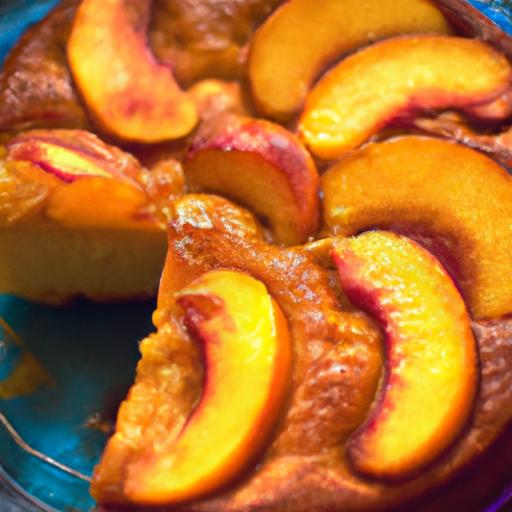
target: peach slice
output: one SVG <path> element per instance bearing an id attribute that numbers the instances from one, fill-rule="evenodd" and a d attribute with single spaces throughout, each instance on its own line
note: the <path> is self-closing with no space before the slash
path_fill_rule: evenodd
<path id="1" fill-rule="evenodd" d="M 446 36 L 404 36 L 377 43 L 345 59 L 322 78 L 308 96 L 299 127 L 300 136 L 317 156 L 327 159 L 335 158 L 362 143 L 391 121 L 411 111 L 435 109 L 457 108 L 462 109 L 491 102 L 511 86 L 512 68 L 506 58 L 490 46 L 480 41 Z"/>
<path id="2" fill-rule="evenodd" d="M 348 156 L 327 171 L 323 177 L 324 211 L 325 230 L 328 234 L 351 235 L 367 229 L 382 228 L 406 234 L 429 248 L 445 265 L 456 281 L 473 315 L 477 318 L 499 317 L 512 312 L 512 254 L 510 250 L 512 235 L 512 177 L 491 159 L 469 148 L 446 141 L 416 136 L 408 136 L 377 144 L 372 144 Z"/>
<path id="3" fill-rule="evenodd" d="M 148 199 L 144 191 L 124 181 L 110 179 L 102 177 L 88 177 L 54 189 L 46 209 L 47 217 L 56 221 L 61 225 L 70 228 L 86 228 L 123 229 L 160 232 L 164 231 L 163 225 L 157 222 L 154 216 L 146 212 L 148 205 Z"/>
<path id="4" fill-rule="evenodd" d="M 416 472 L 439 456 L 455 437 L 468 419 L 477 387 L 477 364 L 476 347 L 465 305 L 451 279 L 441 266 L 429 253 L 408 239 L 387 232 L 370 232 L 351 239 L 342 239 L 336 243 L 332 252 L 343 288 L 352 301 L 378 318 L 384 327 L 386 335 L 387 374 L 377 403 L 366 422 L 350 441 L 348 453 L 358 471 L 380 478 L 400 478 Z"/>
<path id="5" fill-rule="evenodd" d="M 249 60 L 249 76 L 255 100 L 265 115 L 281 120 L 287 120 L 300 108 L 311 85 L 322 69 L 342 55 L 375 40 L 406 33 L 449 33 L 450 29 L 442 14 L 430 2 L 423 0 L 329 0 L 291 0 L 283 5 L 268 18 L 254 37 Z"/>
<path id="6" fill-rule="evenodd" d="M 206 370 L 205 383 L 201 399 L 175 442 L 165 451 L 150 449 L 129 470 L 125 487 L 126 495 L 136 503 L 155 504 L 167 504 L 197 498 L 231 481 L 254 457 L 261 449 L 283 405 L 285 393 L 289 384 L 291 367 L 291 349 L 286 319 L 262 283 L 244 273 L 220 270 L 204 274 L 176 295 L 185 312 L 185 320 L 190 330 L 202 342 Z"/>
<path id="7" fill-rule="evenodd" d="M 9 141 L 7 145 L 7 159 L 11 160 L 32 162 L 44 170 L 53 174 L 65 181 L 70 182 L 84 176 L 97 176 L 109 178 L 115 177 L 119 179 L 129 180 L 130 174 L 135 174 L 140 167 L 133 157 L 113 146 L 107 145 L 92 133 L 79 130 L 32 130 L 17 136 Z"/>
<path id="8" fill-rule="evenodd" d="M 232 115 L 219 117 L 204 124 L 192 143 L 184 161 L 186 181 L 191 191 L 206 191 L 225 195 L 251 208 L 268 222 L 273 230 L 277 241 L 284 244 L 295 244 L 303 242 L 317 230 L 319 205 L 318 194 L 318 172 L 311 157 L 296 137 L 281 126 L 265 121 Z"/>
<path id="9" fill-rule="evenodd" d="M 32 177 L 36 182 L 47 183 L 51 191 L 46 206 L 46 215 L 63 225 L 72 228 L 103 227 L 108 229 L 121 228 L 158 230 L 163 228 L 144 209 L 148 207 L 148 197 L 138 180 L 144 175 L 141 165 L 129 154 L 113 146 L 108 145 L 91 133 L 79 130 L 32 130 L 17 136 L 7 143 L 7 161 L 16 173 L 21 163 L 36 166 L 66 183 L 55 186 L 39 177 Z"/>
<path id="10" fill-rule="evenodd" d="M 149 21 L 151 0 L 83 0 L 78 8 L 68 43 L 68 58 L 74 79 L 88 107 L 102 127 L 112 134 L 122 139 L 149 143 L 178 138 L 188 134 L 197 122 L 197 115 L 194 103 L 178 86 L 170 68 L 156 62 L 149 49 L 145 34 Z"/>

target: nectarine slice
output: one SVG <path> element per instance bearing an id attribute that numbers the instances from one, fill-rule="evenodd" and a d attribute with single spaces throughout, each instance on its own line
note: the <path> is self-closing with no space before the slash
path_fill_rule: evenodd
<path id="1" fill-rule="evenodd" d="M 269 223 L 278 242 L 285 244 L 297 244 L 306 240 L 318 227 L 319 204 L 318 195 L 319 178 L 316 167 L 311 157 L 296 137 L 284 128 L 271 122 L 232 115 L 217 118 L 205 123 L 193 141 L 184 161 L 184 169 L 187 183 L 191 191 L 206 191 L 224 195 L 249 207 Z"/>
<path id="2" fill-rule="evenodd" d="M 109 178 L 91 176 L 57 188 L 53 191 L 45 212 L 47 217 L 56 221 L 62 226 L 75 229 L 86 228 L 124 229 L 143 232 L 164 231 L 165 224 L 157 221 L 156 216 L 149 212 L 149 201 L 143 190 L 125 181 L 108 179 Z"/>
<path id="3" fill-rule="evenodd" d="M 323 77 L 308 96 L 299 127 L 300 135 L 316 156 L 327 159 L 335 158 L 362 143 L 391 121 L 409 111 L 435 109 L 457 108 L 462 109 L 490 102 L 511 86 L 512 68 L 506 58 L 490 46 L 480 41 L 446 36 L 423 36 L 398 37 L 377 43 L 345 59 Z"/>
<path id="4" fill-rule="evenodd" d="M 149 208 L 149 199 L 138 178 L 144 176 L 140 164 L 130 155 L 113 146 L 107 145 L 92 133 L 80 130 L 34 130 L 25 132 L 11 139 L 7 145 L 7 159 L 13 169 L 19 169 L 21 163 L 28 165 L 32 164 L 65 182 L 53 187 L 46 202 L 45 215 L 69 228 L 90 228 L 152 230 L 160 230 L 164 227 L 155 220 L 158 213 L 154 207 Z M 43 182 L 43 176 L 33 176 L 32 180 Z M 148 208 L 155 214 L 150 214 Z"/>
<path id="5" fill-rule="evenodd" d="M 340 239 L 335 245 L 332 253 L 343 288 L 353 302 L 377 317 L 383 325 L 386 335 L 386 377 L 377 403 L 372 410 L 369 419 L 351 439 L 348 449 L 349 455 L 357 470 L 376 477 L 399 478 L 417 471 L 436 458 L 452 441 L 465 423 L 471 410 L 477 382 L 477 364 L 476 347 L 465 305 L 450 277 L 434 257 L 410 240 L 391 233 L 381 232 L 370 232 L 351 239 Z"/>
<path id="6" fill-rule="evenodd" d="M 352 235 L 367 229 L 382 228 L 406 234 L 429 248 L 445 265 L 455 279 L 475 318 L 499 317 L 512 312 L 512 253 L 509 246 L 512 235 L 512 177 L 491 159 L 471 149 L 451 142 L 419 136 L 408 136 L 368 146 L 346 157 L 323 175 L 324 214 L 325 230 L 328 234 Z"/>
<path id="7" fill-rule="evenodd" d="M 97 176 L 109 178 L 113 177 L 133 182 L 130 176 L 135 174 L 139 171 L 140 165 L 131 155 L 104 143 L 92 133 L 80 130 L 68 130 L 56 129 L 54 130 L 33 130 L 22 133 L 9 141 L 6 147 L 8 160 L 27 161 L 35 164 L 44 170 L 55 175 L 64 181 L 71 182 L 78 178 L 86 176 Z"/>
<path id="8" fill-rule="evenodd" d="M 395 35 L 411 33 L 449 33 L 449 27 L 440 11 L 426 0 L 321 0 L 289 0 L 268 18 L 255 35 L 251 49 L 249 61 L 249 76 L 255 101 L 265 115 L 281 120 L 286 120 L 300 108 L 313 81 L 323 68 L 347 52 L 376 40 Z"/>
<path id="9" fill-rule="evenodd" d="M 177 294 L 177 299 L 184 309 L 186 323 L 202 344 L 205 364 L 205 381 L 202 397 L 175 442 L 165 451 L 153 446 L 129 468 L 125 489 L 126 495 L 136 503 L 155 504 L 168 504 L 200 497 L 227 483 L 241 471 L 261 449 L 282 407 L 291 372 L 291 351 L 287 321 L 263 284 L 245 273 L 219 270 L 206 273 Z"/>
<path id="10" fill-rule="evenodd" d="M 77 11 L 67 48 L 69 61 L 73 76 L 87 106 L 103 129 L 122 139 L 149 143 L 178 138 L 189 133 L 197 122 L 197 115 L 194 103 L 178 86 L 170 68 L 157 62 L 149 49 L 146 34 L 150 14 L 151 0 L 83 0 Z"/>

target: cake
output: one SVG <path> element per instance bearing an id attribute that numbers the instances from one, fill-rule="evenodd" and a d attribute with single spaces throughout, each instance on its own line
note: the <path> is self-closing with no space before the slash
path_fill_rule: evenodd
<path id="1" fill-rule="evenodd" d="M 503 164 L 509 162 L 512 74 L 510 39 L 474 18 L 469 8 L 457 15 L 450 0 L 434 3 L 424 0 L 265 0 L 179 1 L 84 0 L 64 3 L 24 37 L 8 59 L 0 85 L 0 99 L 18 106 L 11 117 L 0 109 L 0 124 L 6 140 L 0 184 L 0 291 L 58 304 L 78 295 L 99 301 L 158 295 L 153 331 L 141 343 L 135 381 L 119 409 L 117 422 L 92 478 L 91 492 L 101 511 L 144 510 L 211 512 L 358 512 L 482 510 L 508 482 L 512 457 L 512 275 L 512 178 Z M 28 81 L 22 88 L 15 78 L 22 72 Z M 59 88 L 44 87 L 52 75 Z"/>
<path id="2" fill-rule="evenodd" d="M 9 140 L 1 163 L 0 196 L 0 291 L 32 300 L 59 304 L 80 296 L 100 302 L 153 297 L 156 293 L 166 250 L 166 228 L 165 205 L 173 191 L 179 194 L 177 177 L 180 169 L 169 162 L 152 175 L 132 156 L 103 142 L 93 134 L 83 130 L 29 130 Z"/>

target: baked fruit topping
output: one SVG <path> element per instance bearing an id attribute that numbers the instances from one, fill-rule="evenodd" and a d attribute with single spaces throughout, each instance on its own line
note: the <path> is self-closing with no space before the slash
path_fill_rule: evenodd
<path id="1" fill-rule="evenodd" d="M 500 317 L 512 312 L 512 280 L 510 274 L 512 255 L 510 248 L 512 233 L 512 177 L 491 159 L 471 149 L 449 142 L 425 137 L 407 136 L 381 143 L 371 144 L 346 157 L 327 171 L 322 180 L 325 233 L 347 236 L 372 228 L 382 228 L 408 235 L 427 247 L 443 262 L 457 282 L 474 318 L 489 318 Z"/>
<path id="2" fill-rule="evenodd" d="M 326 437 L 338 452 L 340 442 L 363 418 L 375 392 L 380 374 L 381 355 L 378 346 L 380 337 L 373 324 L 361 313 L 339 312 L 336 294 L 329 287 L 329 274 L 299 250 L 279 248 L 248 237 L 242 237 L 228 229 L 220 230 L 203 223 L 186 222 L 186 216 L 177 215 L 171 224 L 168 256 L 161 283 L 157 310 L 153 317 L 158 333 L 147 338 L 141 345 L 142 357 L 138 367 L 136 382 L 120 412 L 115 435 L 109 443 L 95 476 L 94 493 L 101 503 L 119 503 L 125 500 L 126 467 L 132 464 L 149 445 L 161 445 L 160 437 L 180 431 L 200 394 L 202 367 L 208 372 L 208 365 L 202 365 L 195 351 L 198 346 L 190 343 L 182 332 L 179 321 L 183 311 L 176 305 L 176 299 L 194 281 L 218 269 L 230 269 L 261 281 L 282 310 L 288 322 L 294 357 L 289 392 L 301 394 L 304 398 L 293 405 L 287 414 L 286 427 L 280 421 L 274 432 L 282 434 L 269 450 L 273 453 L 277 451 L 313 454 Z M 248 316 L 254 302 L 238 285 L 229 295 L 242 302 L 244 315 Z M 321 391 L 325 404 L 321 415 L 312 415 L 311 399 Z M 333 389 L 328 384 L 329 376 L 337 378 Z M 205 207 L 204 216 L 214 215 L 213 211 Z M 357 339 L 357 355 L 350 342 Z M 361 388 L 354 392 L 352 385 L 356 381 Z M 347 370 L 338 375 L 340 366 Z M 265 455 L 261 452 L 255 463 Z M 175 375 L 171 383 L 168 374 Z M 303 428 L 306 421 L 310 428 Z M 278 267 L 283 273 L 275 273 Z"/>
<path id="3" fill-rule="evenodd" d="M 32 162 L 44 170 L 57 176 L 63 180 L 69 182 L 81 177 L 88 176 L 113 177 L 120 179 L 131 180 L 135 183 L 133 177 L 138 171 L 140 166 L 132 156 L 112 146 L 108 146 L 92 133 L 78 130 L 32 130 L 21 134 L 10 140 L 6 147 L 8 160 Z"/>
<path id="4" fill-rule="evenodd" d="M 246 46 L 255 28 L 281 0 L 205 0 L 161 0 L 152 3 L 148 38 L 157 61 L 170 67 L 181 86 L 193 85 L 197 80 L 216 78 L 234 79 L 245 77 Z M 67 43 L 73 20 L 79 0 L 63 0 L 48 16 L 25 33 L 10 53 L 0 75 L 0 131 L 6 131 L 26 129 L 34 127 L 91 128 L 91 123 L 71 77 L 66 54 Z M 119 35 L 117 21 L 112 27 L 113 32 Z M 138 67 L 140 59 L 134 58 L 132 64 Z M 113 77 L 113 69 L 107 69 L 107 76 Z M 140 4 L 132 1 L 132 7 Z"/>
<path id="5" fill-rule="evenodd" d="M 299 110 L 313 81 L 325 67 L 348 52 L 379 39 L 401 34 L 414 33 L 450 33 L 449 27 L 440 11 L 426 0 L 360 0 L 290 0 L 274 12 L 260 28 L 253 39 L 248 66 L 250 82 L 255 100 L 263 114 L 279 120 L 286 120 Z"/>
<path id="6" fill-rule="evenodd" d="M 187 135 L 197 123 L 197 113 L 193 101 L 180 89 L 169 67 L 158 63 L 150 52 L 146 34 L 150 14 L 151 0 L 83 0 L 77 11 L 68 44 L 68 57 L 73 76 L 88 108 L 103 129 L 121 139 L 148 143 L 178 138 Z"/>
<path id="7" fill-rule="evenodd" d="M 156 331 L 141 342 L 135 382 L 119 410 L 115 430 L 94 473 L 91 491 L 101 511 L 153 509 L 198 512 L 438 511 L 479 509 L 509 479 L 512 439 L 507 433 L 512 422 L 512 251 L 512 177 L 492 159 L 453 141 L 476 147 L 507 166 L 512 160 L 509 125 L 512 114 L 512 74 L 508 40 L 493 38 L 492 26 L 479 40 L 454 37 L 444 16 L 447 2 L 420 0 L 66 0 L 13 49 L 0 78 L 0 179 L 0 292 L 59 304 L 79 295 L 100 302 L 152 296 L 160 285 L 154 320 Z M 123 146 L 117 149 L 85 131 L 49 127 L 93 128 Z M 441 135 L 451 141 L 402 134 L 409 129 Z M 322 72 L 339 59 L 338 63 L 309 90 Z M 250 118 L 259 110 L 267 119 Z M 28 126 L 44 127 L 20 134 Z M 454 29 L 462 18 L 454 13 Z"/>
<path id="8" fill-rule="evenodd" d="M 377 231 L 365 233 L 355 238 L 337 240 L 332 251 L 343 289 L 353 303 L 375 316 L 382 324 L 386 334 L 386 375 L 377 401 L 367 421 L 352 438 L 348 445 L 348 453 L 357 470 L 372 476 L 382 478 L 402 478 L 418 471 L 435 459 L 455 438 L 467 421 L 472 406 L 477 384 L 477 354 L 469 318 L 464 303 L 451 279 L 438 262 L 428 252 L 409 240 L 391 233 Z"/>
<path id="9" fill-rule="evenodd" d="M 218 270 L 204 274 L 176 295 L 176 299 L 185 311 L 185 322 L 190 332 L 200 341 L 204 355 L 205 381 L 200 400 L 175 441 L 168 446 L 164 440 L 161 448 L 155 447 L 145 453 L 130 467 L 125 487 L 126 495 L 137 503 L 168 504 L 199 497 L 226 484 L 246 466 L 261 449 L 282 408 L 290 376 L 291 351 L 287 323 L 280 309 L 260 282 L 244 273 Z"/>
<path id="10" fill-rule="evenodd" d="M 35 180 L 48 185 L 48 192 L 45 213 L 49 218 L 69 227 L 97 227 L 138 229 L 155 229 L 158 225 L 143 211 L 148 205 L 148 197 L 136 179 L 143 174 L 140 164 L 130 155 L 113 146 L 107 145 L 94 135 L 88 132 L 76 130 L 34 130 L 18 135 L 7 144 L 6 162 L 9 167 L 34 166 L 59 178 L 63 183 L 56 182 L 52 187 L 51 181 L 34 176 Z"/>
<path id="11" fill-rule="evenodd" d="M 299 125 L 299 131 L 302 138 L 314 154 L 324 159 L 333 159 L 360 145 L 393 120 L 423 110 L 456 108 L 463 109 L 491 102 L 511 86 L 512 69 L 506 58 L 490 46 L 480 41 L 446 36 L 425 36 L 397 37 L 374 44 L 345 59 L 325 75 L 309 94 Z"/>
<path id="12" fill-rule="evenodd" d="M 319 182 L 318 173 L 313 160 L 297 138 L 283 127 L 270 122 L 232 115 L 217 117 L 202 126 L 195 137 L 184 160 L 184 169 L 188 186 L 191 191 L 206 191 L 224 195 L 250 208 L 269 224 L 277 242 L 285 244 L 299 244 L 314 234 L 318 226 L 319 206 L 318 192 Z"/>
<path id="13" fill-rule="evenodd" d="M 114 504 L 126 502 L 125 486 L 127 470 L 143 451 L 162 444 L 162 438 L 174 442 L 200 396 L 203 366 L 195 344 L 189 340 L 180 323 L 182 311 L 176 303 L 176 293 L 204 274 L 217 269 L 228 269 L 246 273 L 261 281 L 279 305 L 288 321 L 294 355 L 291 381 L 281 419 L 273 431 L 269 446 L 253 461 L 257 465 L 249 471 L 242 471 L 230 485 L 218 489 L 210 495 L 181 506 L 194 511 L 221 510 L 246 511 L 256 508 L 309 512 L 323 507 L 327 510 L 344 510 L 350 505 L 362 511 L 395 510 L 401 506 L 423 510 L 409 501 L 435 489 L 440 492 L 438 503 L 465 503 L 467 509 L 495 491 L 499 478 L 508 477 L 507 459 L 495 457 L 489 466 L 489 477 L 482 481 L 481 465 L 464 475 L 475 484 L 470 493 L 451 494 L 452 486 L 442 487 L 493 443 L 509 422 L 512 403 L 511 375 L 507 368 L 512 362 L 512 323 L 500 320 L 471 323 L 477 338 L 481 367 L 473 413 L 468 417 L 464 428 L 441 453 L 418 473 L 410 473 L 393 482 L 356 472 L 346 453 L 347 441 L 364 419 L 373 413 L 372 402 L 382 396 L 379 387 L 383 358 L 379 348 L 381 341 L 379 331 L 367 316 L 346 304 L 340 289 L 337 273 L 316 263 L 311 255 L 298 248 L 280 248 L 214 228 L 187 223 L 184 216 L 179 222 L 173 220 L 169 234 L 169 252 L 160 288 L 158 308 L 153 317 L 158 333 L 148 337 L 141 345 L 142 358 L 138 366 L 136 382 L 120 410 L 116 434 L 108 444 L 95 478 L 94 494 L 106 510 L 117 510 Z M 426 280 L 448 279 L 442 270 Z M 439 265 L 421 250 L 417 249 L 439 271 Z M 438 398 L 441 409 L 445 405 L 442 393 Z M 460 322 L 468 322 L 464 310 Z"/>

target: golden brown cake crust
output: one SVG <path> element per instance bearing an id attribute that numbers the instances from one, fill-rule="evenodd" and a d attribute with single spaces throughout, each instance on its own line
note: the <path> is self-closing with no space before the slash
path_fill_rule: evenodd
<path id="1" fill-rule="evenodd" d="M 44 20 L 27 30 L 11 52 L 5 62 L 0 78 L 0 131 L 20 130 L 27 127 L 48 127 L 52 126 L 81 128 L 88 125 L 87 115 L 80 102 L 73 85 L 66 57 L 66 45 L 77 4 L 77 0 L 69 0 L 64 2 L 51 12 Z"/>
<path id="2" fill-rule="evenodd" d="M 366 316 L 348 309 L 338 290 L 332 288 L 328 269 L 322 268 L 300 250 L 270 247 L 261 242 L 245 240 L 213 230 L 195 228 L 190 225 L 179 225 L 171 231 L 169 256 L 155 320 L 158 326 L 176 312 L 171 298 L 174 291 L 186 285 L 199 274 L 215 268 L 227 268 L 245 271 L 264 282 L 287 316 L 294 341 L 295 363 L 292 388 L 284 416 L 260 464 L 244 475 L 234 485 L 210 498 L 196 503 L 158 510 L 247 512 L 252 511 L 327 511 L 361 512 L 394 510 L 415 500 L 422 504 L 424 495 L 437 492 L 439 506 L 428 511 L 448 511 L 453 505 L 450 481 L 473 463 L 508 427 L 512 406 L 512 376 L 508 370 L 512 362 L 512 323 L 510 319 L 476 322 L 472 325 L 478 342 L 481 367 L 480 388 L 469 425 L 446 453 L 417 477 L 395 484 L 373 481 L 357 475 L 344 455 L 344 445 L 349 435 L 361 422 L 372 401 L 380 374 L 379 333 Z M 503 478 L 505 468 L 489 464 L 483 477 L 478 472 L 472 486 L 463 490 L 469 506 L 479 505 L 491 496 Z M 344 333 L 336 332 L 333 325 L 344 323 Z"/>

